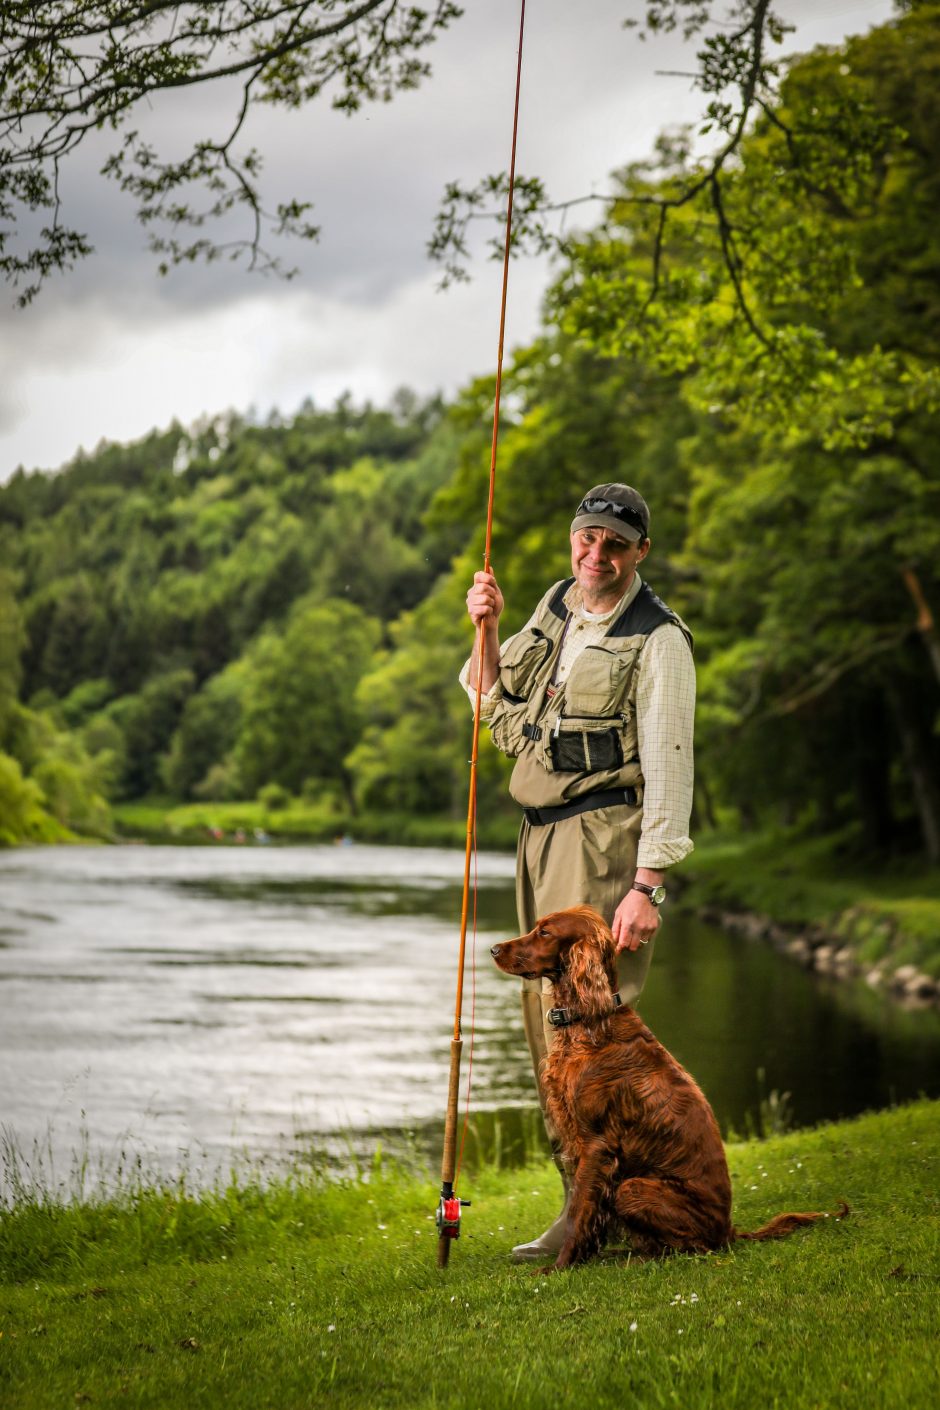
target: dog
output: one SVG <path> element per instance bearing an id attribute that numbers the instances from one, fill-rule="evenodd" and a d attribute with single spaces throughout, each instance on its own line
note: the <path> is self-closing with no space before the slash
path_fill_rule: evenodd
<path id="1" fill-rule="evenodd" d="M 543 1074 L 547 1109 L 560 1137 L 563 1164 L 571 1179 L 566 1236 L 553 1268 L 560 1270 L 596 1256 L 614 1228 L 628 1235 L 632 1255 L 650 1258 L 674 1251 L 702 1253 L 723 1248 L 738 1240 L 775 1240 L 828 1216 L 819 1212 L 779 1214 L 759 1230 L 747 1233 L 734 1229 L 731 1219 L 731 1183 L 721 1135 L 712 1108 L 693 1079 L 655 1037 L 632 1008 L 620 1003 L 616 990 L 616 950 L 611 931 L 596 910 L 583 906 L 548 914 L 526 935 L 494 946 L 490 952 L 500 970 L 526 978 L 551 977 L 557 1006 L 548 1015 L 556 1031 Z M 848 1215 L 845 1203 L 836 1215 Z"/>

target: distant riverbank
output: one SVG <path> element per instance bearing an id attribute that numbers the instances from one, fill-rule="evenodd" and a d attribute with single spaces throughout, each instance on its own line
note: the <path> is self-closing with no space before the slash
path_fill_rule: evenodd
<path id="1" fill-rule="evenodd" d="M 349 812 L 292 797 L 276 808 L 260 800 L 218 803 L 177 803 L 167 800 L 151 800 L 115 805 L 113 812 L 119 839 L 133 838 L 158 843 L 205 845 L 262 845 L 275 841 L 334 842 L 341 845 L 345 840 L 396 845 L 464 847 L 466 840 L 466 818 L 402 813 Z M 515 817 L 500 817 L 479 822 L 478 846 L 487 850 L 514 850 L 519 821 Z"/>

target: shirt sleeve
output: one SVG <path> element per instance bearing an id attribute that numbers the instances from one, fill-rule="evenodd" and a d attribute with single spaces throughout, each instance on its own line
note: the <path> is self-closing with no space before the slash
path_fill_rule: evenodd
<path id="1" fill-rule="evenodd" d="M 492 717 L 493 711 L 501 693 L 499 680 L 497 679 L 489 691 L 482 694 L 481 699 L 481 720 L 486 721 Z M 477 687 L 469 683 L 469 673 L 472 658 L 468 658 L 459 674 L 459 682 L 466 692 L 470 701 L 471 708 L 475 710 L 476 706 Z"/>
<path id="2" fill-rule="evenodd" d="M 492 717 L 493 711 L 502 694 L 498 678 L 488 692 L 481 696 L 481 720 L 486 721 Z M 469 683 L 469 673 L 472 657 L 465 662 L 458 678 L 459 683 L 467 693 L 472 709 L 476 709 L 476 686 Z M 553 587 L 544 597 L 521 630 L 500 643 L 501 654 L 515 637 L 534 625 L 544 602 L 555 589 Z"/>
<path id="3" fill-rule="evenodd" d="M 652 633 L 642 653 L 636 696 L 638 746 L 644 781 L 643 814 L 637 866 L 661 871 L 682 860 L 694 849 L 689 833 L 694 774 L 693 737 L 696 684 L 692 654 L 680 627 L 667 623 Z"/>

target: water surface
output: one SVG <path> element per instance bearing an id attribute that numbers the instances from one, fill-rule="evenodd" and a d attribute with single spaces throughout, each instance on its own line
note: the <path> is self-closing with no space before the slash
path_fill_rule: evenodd
<path id="1" fill-rule="evenodd" d="M 61 1177 L 79 1149 L 108 1166 L 138 1154 L 149 1171 L 188 1169 L 205 1178 L 241 1159 L 283 1161 L 313 1149 L 368 1151 L 381 1131 L 431 1131 L 443 1115 L 453 1020 L 463 855 L 451 850 L 350 845 L 230 848 L 140 847 L 31 849 L 0 855 L 0 1120 L 22 1153 L 44 1144 Z M 906 1013 L 866 990 L 811 976 L 767 949 L 673 913 L 662 931 L 641 1009 L 646 1020 L 703 1085 L 724 1128 L 744 1131 L 757 1120 L 761 1098 L 773 1090 L 790 1093 L 794 1119 L 805 1125 L 925 1093 L 940 1094 L 940 1025 L 934 1013 Z M 471 1018 L 474 1034 L 472 1109 L 485 1137 L 493 1138 L 493 1112 L 507 1135 L 532 1108 L 531 1075 L 521 1037 L 516 983 L 493 969 L 487 949 L 515 932 L 511 857 L 480 855 L 476 975 L 469 960 L 464 1002 L 465 1078 Z"/>

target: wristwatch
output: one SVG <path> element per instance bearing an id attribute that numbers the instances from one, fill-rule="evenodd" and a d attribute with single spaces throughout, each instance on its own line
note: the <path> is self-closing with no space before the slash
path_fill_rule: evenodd
<path id="1" fill-rule="evenodd" d="M 646 894 L 654 906 L 660 906 L 666 897 L 666 887 L 661 883 L 654 886 L 635 881 L 632 888 L 640 891 Z"/>

